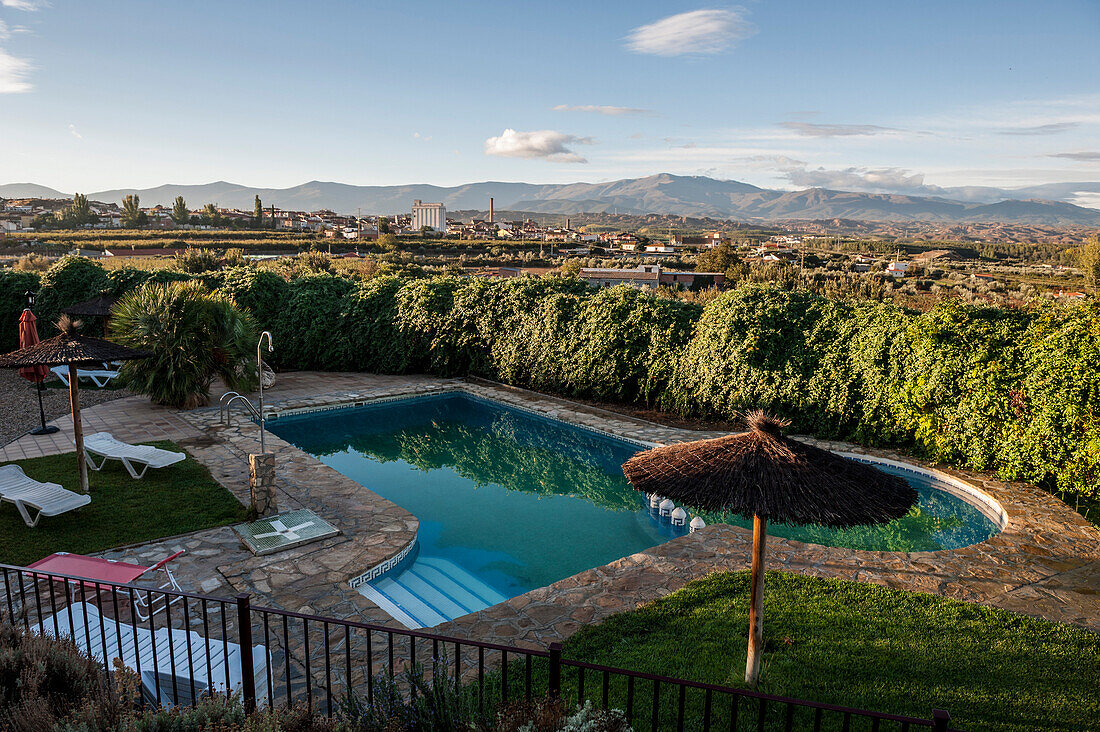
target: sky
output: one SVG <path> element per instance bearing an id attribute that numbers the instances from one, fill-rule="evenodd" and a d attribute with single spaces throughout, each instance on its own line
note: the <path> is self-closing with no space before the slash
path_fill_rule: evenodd
<path id="1" fill-rule="evenodd" d="M 224 181 L 263 187 L 287 187 L 315 179 L 367 185 L 422 183 L 448 185 L 487 180 L 543 183 L 598 182 L 665 172 L 739 180 L 775 189 L 811 187 L 923 194 L 954 186 L 1013 187 L 1100 179 L 1100 0 L 1014 1 L 761 0 L 733 6 L 669 0 L 514 2 L 195 0 L 168 3 L 157 0 L 0 0 L 0 182 L 34 182 L 66 192 Z"/>

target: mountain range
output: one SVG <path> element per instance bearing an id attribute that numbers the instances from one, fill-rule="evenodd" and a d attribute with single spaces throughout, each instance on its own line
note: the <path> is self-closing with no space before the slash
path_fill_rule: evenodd
<path id="1" fill-rule="evenodd" d="M 169 205 L 181 194 L 193 209 L 211 201 L 223 207 L 251 210 L 258 194 L 265 205 L 294 210 L 328 209 L 343 213 L 389 214 L 409 211 L 414 199 L 443 203 L 451 210 L 487 210 L 490 196 L 494 198 L 497 211 L 523 211 L 566 215 L 585 212 L 652 213 L 758 221 L 840 218 L 882 222 L 917 221 L 951 223 L 997 222 L 1059 226 L 1073 225 L 1100 226 L 1100 210 L 1073 204 L 1070 200 L 1095 200 L 1100 194 L 1100 183 L 1060 183 L 1013 189 L 979 187 L 937 188 L 934 195 L 853 192 L 814 188 L 797 191 L 771 190 L 732 180 L 719 180 L 707 177 L 660 174 L 602 183 L 542 184 L 506 182 L 482 182 L 449 187 L 420 184 L 385 186 L 360 186 L 331 182 L 313 181 L 288 188 L 256 188 L 222 181 L 199 185 L 166 185 L 145 189 L 121 189 L 86 193 L 90 200 L 120 203 L 126 194 L 139 194 L 142 206 Z M 69 195 L 30 183 L 0 185 L 0 198 L 63 198 Z"/>

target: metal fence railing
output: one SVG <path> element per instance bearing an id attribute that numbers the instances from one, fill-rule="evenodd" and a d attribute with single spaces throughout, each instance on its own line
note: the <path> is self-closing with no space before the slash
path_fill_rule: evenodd
<path id="1" fill-rule="evenodd" d="M 144 699 L 154 705 L 188 705 L 210 693 L 239 693 L 247 709 L 303 703 L 330 716 L 354 698 L 371 705 L 389 687 L 417 694 L 416 678 L 456 684 L 482 712 L 511 701 L 556 696 L 571 705 L 589 701 L 600 707 L 623 710 L 635 730 L 772 730 L 930 730 L 950 732 L 950 715 L 940 710 L 922 719 L 790 698 L 564 659 L 560 643 L 543 649 L 525 648 L 256 606 L 245 593 L 231 599 L 102 582 L 1 564 L 2 598 L 8 619 L 34 632 L 68 638 L 100 662 L 108 675 L 120 662 L 139 676 Z M 163 608 L 142 621 L 134 609 L 138 601 Z"/>

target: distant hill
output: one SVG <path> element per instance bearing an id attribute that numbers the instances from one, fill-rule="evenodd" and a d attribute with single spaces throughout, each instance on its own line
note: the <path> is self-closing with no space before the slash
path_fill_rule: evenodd
<path id="1" fill-rule="evenodd" d="M 419 184 L 392 186 L 357 186 L 332 182 L 313 181 L 289 188 L 255 188 L 221 181 L 202 185 L 166 185 L 148 189 L 122 189 L 87 193 L 91 200 L 120 202 L 125 194 L 138 193 L 143 205 L 169 205 L 180 194 L 194 207 L 210 202 L 226 207 L 251 209 L 257 194 L 265 205 L 295 210 L 331 209 L 338 212 L 384 214 L 409 211 L 413 199 L 444 203 L 451 210 L 484 210 L 493 196 L 497 209 L 565 215 L 585 212 L 635 214 L 653 213 L 757 221 L 789 219 L 847 219 L 880 222 L 978 223 L 987 222 L 1060 226 L 1073 225 L 1100 226 L 1100 211 L 1066 202 L 1076 196 L 1100 192 L 1100 183 L 1045 184 L 1015 191 L 982 187 L 935 189 L 937 196 L 849 192 L 816 188 L 797 191 L 770 190 L 737 181 L 657 173 L 652 176 L 601 183 L 547 184 L 484 182 L 448 187 Z M 30 184 L 0 185 L 0 197 L 62 195 L 50 189 Z"/>
<path id="2" fill-rule="evenodd" d="M 30 183 L 13 183 L 11 184 L 0 184 L 0 198 L 64 198 L 71 197 L 71 194 L 65 194 L 48 187 Z"/>

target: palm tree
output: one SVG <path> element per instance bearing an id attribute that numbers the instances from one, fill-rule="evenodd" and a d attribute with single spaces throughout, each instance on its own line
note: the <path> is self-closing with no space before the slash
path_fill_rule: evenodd
<path id="1" fill-rule="evenodd" d="M 207 291 L 201 284 L 193 282 L 174 282 L 163 284 L 149 284 L 123 297 L 112 311 L 111 332 L 117 342 L 153 353 L 139 365 L 125 364 L 120 375 L 126 385 L 149 396 L 154 403 L 188 409 L 207 404 L 209 400 L 209 386 L 219 376 L 229 389 L 243 391 L 255 388 L 257 381 L 255 366 L 250 360 L 258 329 L 250 313 L 241 310 L 227 294 Z"/>

